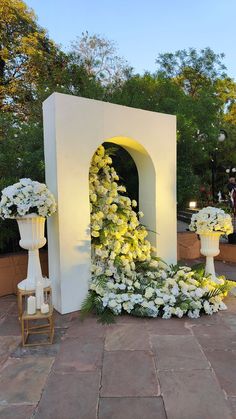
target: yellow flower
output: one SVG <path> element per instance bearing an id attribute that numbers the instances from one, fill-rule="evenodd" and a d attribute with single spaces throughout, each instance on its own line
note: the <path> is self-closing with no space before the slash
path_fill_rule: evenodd
<path id="1" fill-rule="evenodd" d="M 98 231 L 92 231 L 91 235 L 94 237 L 99 237 L 99 235 L 100 235 Z"/>
<path id="2" fill-rule="evenodd" d="M 94 204 L 97 200 L 97 196 L 94 192 L 92 195 L 91 193 L 90 199 Z"/>

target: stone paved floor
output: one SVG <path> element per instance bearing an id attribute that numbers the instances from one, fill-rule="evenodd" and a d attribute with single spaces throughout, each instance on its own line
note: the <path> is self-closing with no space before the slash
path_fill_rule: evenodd
<path id="1" fill-rule="evenodd" d="M 116 324 L 107 326 L 100 325 L 95 318 L 91 316 L 81 322 L 79 312 L 62 316 L 55 312 L 56 331 L 53 345 L 22 349 L 20 342 L 20 329 L 17 317 L 16 297 L 12 296 L 0 297 L 0 419 L 26 419 L 30 418 L 45 419 L 208 419 L 236 419 L 236 297 L 232 295 L 225 299 L 229 310 L 210 316 L 204 316 L 196 320 L 186 318 L 165 320 L 161 319 L 139 319 L 127 316 L 118 317 Z M 217 262 L 217 270 L 234 272 L 236 275 L 236 265 L 230 265 Z"/>

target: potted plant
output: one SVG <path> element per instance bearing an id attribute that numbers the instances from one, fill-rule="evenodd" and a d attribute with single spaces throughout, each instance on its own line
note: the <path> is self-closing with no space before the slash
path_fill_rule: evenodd
<path id="1" fill-rule="evenodd" d="M 0 217 L 4 219 L 10 218 L 17 220 L 21 239 L 19 243 L 21 247 L 28 250 L 28 261 L 27 278 L 19 283 L 18 287 L 23 290 L 34 290 L 36 286 L 36 281 L 43 279 L 39 257 L 39 249 L 45 245 L 46 241 L 44 234 L 45 218 L 52 215 L 56 210 L 56 205 L 54 197 L 45 184 L 34 181 L 28 178 L 23 178 L 18 182 L 3 189 L 0 204 Z M 49 286 L 49 281 L 44 279 L 44 285 Z"/>
<path id="2" fill-rule="evenodd" d="M 197 213 L 192 215 L 191 222 L 189 226 L 189 231 L 195 231 L 200 237 L 201 243 L 201 247 L 200 251 L 206 258 L 205 274 L 210 274 L 212 279 L 217 282 L 214 265 L 214 256 L 219 255 L 219 241 L 220 235 L 224 234 L 229 235 L 233 230 L 232 223 L 230 215 L 225 213 L 223 209 L 208 206 L 208 207 L 202 209 Z"/>

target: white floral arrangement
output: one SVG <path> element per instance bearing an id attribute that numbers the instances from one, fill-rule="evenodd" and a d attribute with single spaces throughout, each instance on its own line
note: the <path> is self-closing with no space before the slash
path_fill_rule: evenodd
<path id="1" fill-rule="evenodd" d="M 188 267 L 181 267 L 173 270 L 166 265 L 161 261 L 156 261 L 155 270 L 149 270 L 138 273 L 134 271 L 129 274 L 119 274 L 117 270 L 101 285 L 102 274 L 92 280 L 90 288 L 95 294 L 97 299 L 101 305 L 101 311 L 108 309 L 115 315 L 123 313 L 146 317 L 155 317 L 159 316 L 164 319 L 168 319 L 174 316 L 181 318 L 184 314 L 191 318 L 198 318 L 202 312 L 209 315 L 227 308 L 222 300 L 227 293 L 224 289 L 225 283 L 224 277 L 218 278 L 218 284 L 203 275 L 192 270 Z M 114 278 L 119 276 L 119 282 Z"/>
<path id="2" fill-rule="evenodd" d="M 92 310 L 100 316 L 101 321 L 108 322 L 112 321 L 112 316 L 126 313 L 137 316 L 160 317 L 167 319 L 173 316 L 181 317 L 185 315 L 196 319 L 201 313 L 212 314 L 220 310 L 226 309 L 223 299 L 231 287 L 235 286 L 234 282 L 228 281 L 223 277 L 218 278 L 218 283 L 213 282 L 211 278 L 204 276 L 204 267 L 200 270 L 195 270 L 187 267 L 169 266 L 158 258 L 152 256 L 154 250 L 147 238 L 148 233 L 146 229 L 140 222 L 142 212 L 136 212 L 137 203 L 124 195 L 126 188 L 118 183 L 119 177 L 112 166 L 112 159 L 101 145 L 94 155 L 92 160 L 89 174 L 92 248 L 92 276 L 89 293 L 82 306 L 82 310 L 84 314 Z"/>
<path id="3" fill-rule="evenodd" d="M 211 232 L 217 232 L 228 235 L 233 232 L 232 220 L 230 215 L 225 213 L 224 210 L 217 208 L 209 206 L 200 210 L 198 213 L 192 215 L 191 220 L 189 227 L 189 231 L 194 231 L 198 234 L 203 234 Z"/>
<path id="4" fill-rule="evenodd" d="M 21 217 L 29 214 L 34 213 L 40 216 L 45 217 L 51 216 L 56 210 L 56 203 L 54 197 L 45 184 L 34 181 L 28 178 L 22 178 L 18 182 L 3 189 L 0 204 L 0 217 L 4 219 Z"/>

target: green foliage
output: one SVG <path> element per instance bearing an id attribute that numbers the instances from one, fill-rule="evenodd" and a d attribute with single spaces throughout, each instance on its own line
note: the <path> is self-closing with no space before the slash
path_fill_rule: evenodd
<path id="1" fill-rule="evenodd" d="M 222 294 L 227 294 L 230 290 L 236 286 L 236 282 L 227 280 L 225 280 L 224 284 L 219 284 L 216 289 L 213 290 L 208 292 L 209 293 L 205 294 L 205 298 L 209 300 L 212 298 Z"/>
<path id="2" fill-rule="evenodd" d="M 81 312 L 80 310 L 81 318 L 84 318 L 87 314 L 92 312 L 94 311 L 96 307 L 96 303 L 95 301 L 96 295 L 93 295 L 96 293 L 90 292 L 89 292 L 86 297 L 83 301 L 81 307 Z"/>
<path id="3" fill-rule="evenodd" d="M 196 272 L 199 276 L 200 274 L 200 277 L 203 277 L 204 276 L 205 268 L 205 264 L 203 263 L 196 263 L 198 264 L 194 264 L 192 267 L 192 270 Z"/>
<path id="4" fill-rule="evenodd" d="M 108 308 L 104 309 L 106 310 L 96 314 L 99 314 L 98 322 L 104 324 L 110 324 L 115 323 L 115 317 L 112 311 Z"/>
<path id="5" fill-rule="evenodd" d="M 38 92 L 43 82 L 45 88 L 47 85 L 47 81 L 53 80 L 54 86 L 57 84 L 55 78 L 62 77 L 64 62 L 66 57 L 60 50 L 49 38 L 45 30 L 38 25 L 34 12 L 21 0 L 2 0 L 0 7 L 0 37 L 1 41 L 0 52 L 0 108 L 5 111 L 17 114 L 22 120 L 26 120 L 31 113 L 32 104 L 37 100 Z"/>
<path id="6" fill-rule="evenodd" d="M 89 314 L 93 313 L 98 315 L 99 317 L 97 321 L 102 323 L 103 324 L 110 324 L 115 322 L 115 317 L 111 310 L 106 307 L 105 310 L 102 306 L 101 298 L 94 292 L 93 291 L 89 291 L 81 306 L 80 315 L 81 320 L 82 320 Z"/>
<path id="7" fill-rule="evenodd" d="M 136 317 L 150 317 L 149 310 L 148 309 L 141 306 L 137 306 L 132 310 L 133 311 L 129 314 Z"/>
<path id="8" fill-rule="evenodd" d="M 194 200 L 199 200 L 201 180 L 200 177 L 193 172 L 193 168 L 187 163 L 186 165 L 182 164 L 182 165 L 179 164 L 177 168 L 177 197 L 178 207 L 183 209 L 188 206 L 189 201 Z"/>
<path id="9" fill-rule="evenodd" d="M 70 52 L 66 54 L 50 39 L 45 29 L 40 26 L 34 13 L 23 0 L 1 0 L 0 8 L 0 189 L 26 176 L 39 181 L 44 181 L 42 102 L 53 92 L 61 92 L 115 103 L 151 111 L 173 114 L 177 116 L 177 173 L 178 205 L 184 208 L 190 199 L 201 199 L 199 190 L 202 185 L 211 190 L 211 155 L 216 154 L 216 189 L 222 189 L 227 182 L 225 168 L 236 166 L 236 82 L 225 75 L 224 55 L 214 53 L 209 47 L 198 51 L 192 48 L 171 53 L 160 54 L 157 60 L 157 70 L 154 75 L 147 71 L 144 75 L 134 74 L 126 61 L 118 56 L 116 45 L 100 35 L 84 33 L 73 43 Z M 135 164 L 124 157 L 124 150 L 116 148 L 116 155 L 113 159 L 115 168 L 126 185 L 129 196 L 138 201 L 138 187 Z M 15 237 L 14 227 L 7 232 L 4 225 L 1 230 L 0 243 L 0 252 L 8 237 Z M 226 142 L 218 144 L 217 140 L 219 132 L 223 127 L 228 135 Z"/>
<path id="10" fill-rule="evenodd" d="M 158 59 L 155 61 L 158 65 L 158 73 L 165 77 L 175 79 L 188 94 L 193 95 L 197 94 L 199 89 L 203 89 L 214 82 L 219 78 L 225 78 L 226 76 L 225 72 L 226 68 L 222 61 L 224 57 L 223 53 L 219 54 L 213 53 L 215 52 L 208 47 L 204 49 L 201 49 L 200 53 L 194 48 L 190 48 L 187 50 L 179 50 L 174 53 L 169 53 L 159 54 Z"/>

